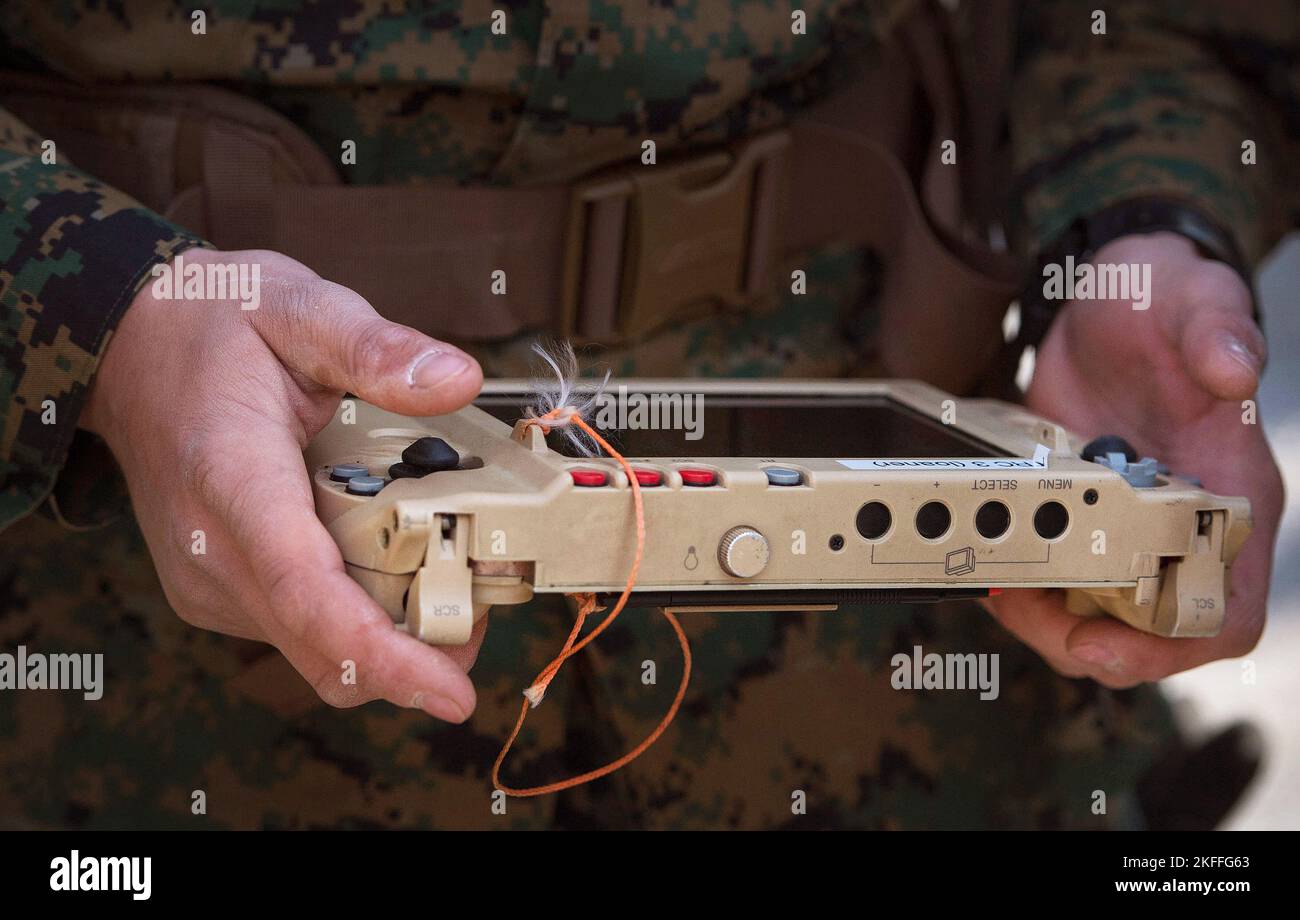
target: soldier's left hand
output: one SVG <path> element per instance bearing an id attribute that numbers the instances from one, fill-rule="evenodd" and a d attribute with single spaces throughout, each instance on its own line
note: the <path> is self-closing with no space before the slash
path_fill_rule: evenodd
<path id="1" fill-rule="evenodd" d="M 1074 301 L 1063 307 L 1039 350 L 1027 401 L 1030 408 L 1087 438 L 1109 433 L 1127 439 L 1141 455 L 1157 457 L 1177 474 L 1200 479 L 1207 490 L 1226 495 L 1245 495 L 1251 502 L 1255 526 L 1232 567 L 1226 615 L 1222 632 L 1215 638 L 1164 638 L 1146 634 L 1108 616 L 1079 618 L 1066 610 L 1061 591 L 1013 590 L 985 604 L 1002 624 L 1041 654 L 1057 671 L 1073 677 L 1088 676 L 1110 687 L 1121 688 L 1161 678 L 1214 660 L 1245 655 L 1255 647 L 1264 626 L 1272 554 L 1283 501 L 1283 482 L 1260 425 L 1251 422 L 1242 402 L 1254 399 L 1265 358 L 1265 340 L 1252 318 L 1249 289 L 1230 267 L 1200 256 L 1189 241 L 1175 234 L 1161 233 L 1118 239 L 1097 252 L 1095 262 L 1151 265 L 1151 302 L 1147 310 L 1133 310 L 1132 301 Z"/>

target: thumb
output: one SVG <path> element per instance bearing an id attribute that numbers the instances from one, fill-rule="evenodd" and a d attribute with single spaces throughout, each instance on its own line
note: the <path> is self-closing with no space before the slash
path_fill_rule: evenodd
<path id="1" fill-rule="evenodd" d="M 1245 284 L 1228 267 L 1215 265 L 1223 271 L 1199 272 L 1186 288 L 1183 307 L 1179 317 L 1178 344 L 1181 359 L 1187 374 L 1215 399 L 1234 400 L 1249 398 L 1256 392 L 1265 360 L 1266 348 L 1263 336 L 1251 315 L 1250 293 Z"/>
<path id="2" fill-rule="evenodd" d="M 367 401 L 394 412 L 415 416 L 444 414 L 465 406 L 479 393 L 483 375 L 476 361 L 458 348 L 382 318 L 365 299 L 346 287 L 319 279 L 296 279 L 263 283 L 262 307 L 250 313 L 253 326 L 286 367 L 330 389 L 351 392 Z"/>

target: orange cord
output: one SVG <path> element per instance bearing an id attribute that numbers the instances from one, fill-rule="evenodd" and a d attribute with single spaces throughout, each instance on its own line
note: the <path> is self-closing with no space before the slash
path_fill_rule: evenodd
<path id="1" fill-rule="evenodd" d="M 673 720 L 683 700 L 690 679 L 691 657 L 689 643 L 676 617 L 666 609 L 660 609 L 675 633 L 683 653 L 684 666 L 680 685 L 668 712 L 652 732 L 634 748 L 616 760 L 597 769 L 563 780 L 536 787 L 515 788 L 504 785 L 499 778 L 500 770 L 526 719 L 529 710 L 540 703 L 550 683 L 558 673 L 563 663 L 600 635 L 624 609 L 635 586 L 644 552 L 645 530 L 643 501 L 639 483 L 626 459 L 580 416 L 562 406 L 530 421 L 549 433 L 548 421 L 558 424 L 576 424 L 623 467 L 633 495 L 636 530 L 636 549 L 633 563 L 624 589 L 609 615 L 581 641 L 577 641 L 588 616 L 596 610 L 596 595 L 588 593 L 573 595 L 578 602 L 578 613 L 573 627 L 561 651 L 540 673 L 525 693 L 526 697 L 515 725 L 493 765 L 492 780 L 495 788 L 511 796 L 524 797 L 543 795 L 580 785 L 612 773 L 641 755 L 654 743 Z"/>

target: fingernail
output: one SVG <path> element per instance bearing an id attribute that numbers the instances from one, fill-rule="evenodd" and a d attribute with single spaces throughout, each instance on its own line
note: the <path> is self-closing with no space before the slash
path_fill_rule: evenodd
<path id="1" fill-rule="evenodd" d="M 443 352 L 435 351 L 427 354 L 418 360 L 411 368 L 409 379 L 412 386 L 428 389 L 434 389 L 448 382 L 465 371 L 469 366 L 469 360 L 464 356 L 454 352 Z"/>
<path id="2" fill-rule="evenodd" d="M 1110 648 L 1097 644 L 1083 644 L 1071 650 L 1071 654 L 1084 663 L 1099 666 L 1111 671 L 1119 669 L 1120 659 Z"/>
<path id="3" fill-rule="evenodd" d="M 417 694 L 417 705 L 428 714 L 442 720 L 458 724 L 464 722 L 467 716 L 463 709 L 452 699 L 435 693 L 427 694 Z"/>
<path id="4" fill-rule="evenodd" d="M 1240 339 L 1228 333 L 1224 338 L 1224 345 L 1229 354 L 1253 373 L 1258 373 L 1262 364 L 1262 356 L 1258 354 L 1248 346 Z"/>

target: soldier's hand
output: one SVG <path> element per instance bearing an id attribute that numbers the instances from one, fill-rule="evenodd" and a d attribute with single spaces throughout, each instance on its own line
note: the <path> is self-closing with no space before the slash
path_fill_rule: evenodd
<path id="1" fill-rule="evenodd" d="M 1026 402 L 1037 413 L 1060 422 L 1086 438 L 1110 433 L 1127 439 L 1142 456 L 1152 456 L 1168 464 L 1174 473 L 1200 479 L 1208 491 L 1250 498 L 1255 526 L 1233 565 L 1225 621 L 1221 634 L 1213 638 L 1162 638 L 1145 634 L 1109 617 L 1080 618 L 1066 612 L 1060 591 L 1012 590 L 987 602 L 994 615 L 1059 671 L 1070 676 L 1088 676 L 1115 688 L 1158 679 L 1216 659 L 1245 655 L 1254 648 L 1264 627 L 1271 560 L 1284 495 L 1281 478 L 1260 424 L 1252 424 L 1242 401 L 1254 399 L 1265 356 L 1264 338 L 1252 318 L 1249 290 L 1227 265 L 1205 259 L 1181 236 L 1164 233 L 1118 239 L 1098 252 L 1095 262 L 1151 264 L 1150 309 L 1134 311 L 1131 301 L 1073 301 L 1062 309 L 1040 348 Z"/>
<path id="2" fill-rule="evenodd" d="M 273 643 L 329 704 L 347 707 L 380 698 L 459 723 L 475 708 L 475 693 L 466 673 L 478 651 L 484 621 L 466 648 L 437 650 L 394 629 L 386 613 L 345 573 L 339 551 L 317 518 L 301 449 L 331 419 L 344 390 L 398 413 L 420 416 L 451 412 L 473 399 L 483 380 L 477 363 L 458 349 L 384 320 L 357 294 L 274 252 L 185 251 L 184 262 L 260 263 L 260 306 L 244 311 L 238 301 L 159 300 L 151 280 L 136 297 L 108 345 L 81 423 L 106 439 L 126 475 L 134 507 L 168 599 L 181 618 L 199 627 Z M 346 662 L 355 663 L 355 683 L 345 681 Z"/>

